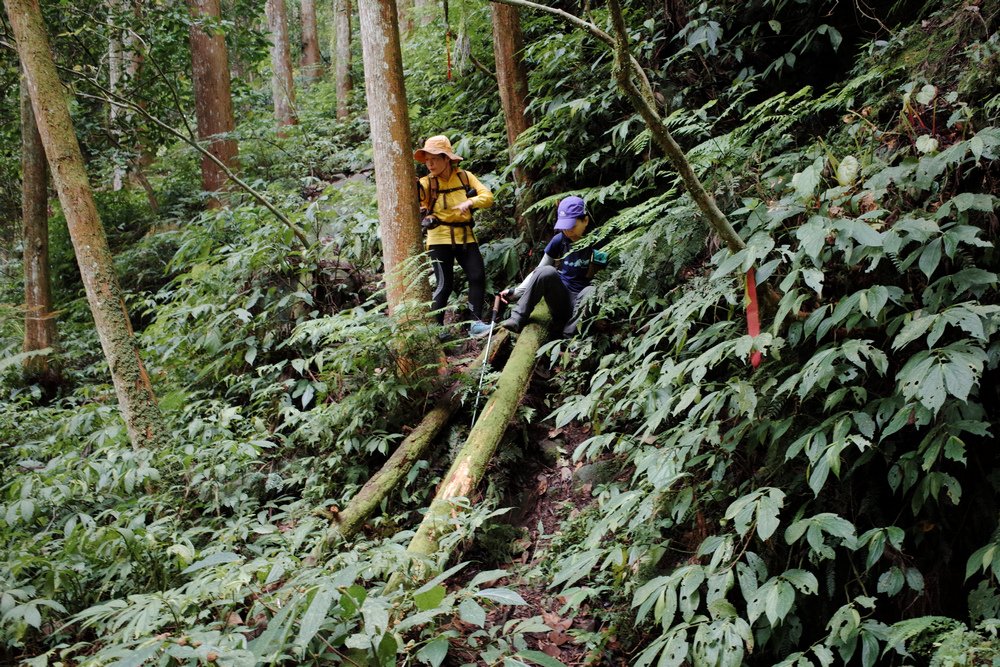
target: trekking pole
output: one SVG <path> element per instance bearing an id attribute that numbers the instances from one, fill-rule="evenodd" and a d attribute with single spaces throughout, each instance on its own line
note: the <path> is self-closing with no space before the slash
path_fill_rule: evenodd
<path id="1" fill-rule="evenodd" d="M 495 298 L 490 320 L 490 327 L 483 361 L 480 376 L 472 420 L 472 425 L 475 425 L 479 402 L 485 374 L 485 368 L 488 362 L 491 343 L 494 329 L 500 306 L 501 296 L 498 292 Z"/>

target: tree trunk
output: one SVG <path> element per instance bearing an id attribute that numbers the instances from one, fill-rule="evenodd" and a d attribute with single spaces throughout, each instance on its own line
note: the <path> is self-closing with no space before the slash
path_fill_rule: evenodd
<path id="1" fill-rule="evenodd" d="M 120 13 L 123 4 L 122 0 L 109 0 L 108 6 L 112 24 L 109 28 L 108 59 L 109 82 L 108 88 L 113 95 L 122 95 L 121 84 L 123 77 L 123 62 L 126 56 L 122 36 L 118 28 L 114 24 L 114 17 Z M 124 187 L 126 171 L 125 166 L 125 159 L 121 152 L 121 132 L 119 126 L 120 122 L 121 110 L 119 106 L 112 104 L 109 109 L 109 130 L 118 145 L 114 151 L 114 164 L 112 178 L 112 189 L 117 192 Z"/>
<path id="2" fill-rule="evenodd" d="M 460 510 L 451 500 L 461 497 L 468 498 L 482 479 L 484 472 L 525 393 L 533 370 L 537 351 L 546 340 L 550 320 L 548 310 L 544 303 L 536 307 L 530 322 L 522 331 L 500 376 L 495 390 L 439 487 L 435 497 L 407 549 L 410 553 L 430 557 L 438 554 L 440 560 L 434 565 L 439 571 L 448 559 L 448 553 L 439 553 L 440 539 L 452 529 L 451 514 Z M 386 587 L 393 588 L 402 583 L 402 576 L 393 576 Z M 422 580 L 427 573 L 419 572 L 417 578 Z"/>
<path id="3" fill-rule="evenodd" d="M 48 249 L 47 172 L 44 149 L 36 126 L 26 79 L 21 76 L 22 185 L 23 261 L 25 299 L 24 351 L 30 353 L 54 348 L 56 343 L 56 331 L 51 292 Z M 25 380 L 38 383 L 53 387 L 59 380 L 58 374 L 50 364 L 47 353 L 26 357 L 23 368 Z"/>
<path id="4" fill-rule="evenodd" d="M 403 74 L 395 0 L 360 0 L 359 5 L 359 20 L 362 45 L 366 92 L 374 157 L 375 175 L 387 297 L 390 315 L 404 302 L 410 300 L 425 302 L 431 300 L 428 281 L 407 279 L 406 267 L 422 250 L 421 230 L 418 215 L 417 180 L 411 150 L 411 136 Z"/>
<path id="5" fill-rule="evenodd" d="M 528 83 L 526 70 L 522 56 L 524 46 L 518 7 L 492 3 L 492 24 L 494 40 L 494 53 L 496 74 L 501 102 L 504 113 L 509 155 L 512 162 L 516 154 L 514 146 L 517 139 L 531 124 L 527 111 Z M 531 203 L 528 196 L 531 180 L 521 167 L 515 167 L 514 177 L 521 195 L 517 200 L 515 215 L 518 227 L 533 246 L 536 235 L 535 231 L 524 218 L 522 213 Z"/>
<path id="6" fill-rule="evenodd" d="M 25 71 L 37 125 L 67 223 L 96 328 L 108 363 L 124 421 L 133 446 L 137 448 L 147 445 L 157 446 L 165 442 L 167 435 L 149 379 L 141 360 L 103 229 L 95 204 L 63 89 L 57 75 L 37 0 L 3 0 L 16 39 L 18 52 Z"/>
<path id="7" fill-rule="evenodd" d="M 514 145 L 519 135 L 531 125 L 527 112 L 528 80 L 522 56 L 524 46 L 518 8 L 494 3 L 492 7 L 492 20 L 495 63 L 499 92 L 504 113 L 509 150 L 512 158 Z"/>
<path id="8" fill-rule="evenodd" d="M 298 122 L 295 110 L 295 94 L 288 35 L 285 0 L 266 0 L 266 13 L 271 42 L 270 50 L 272 71 L 271 85 L 275 118 L 279 127 L 294 125 Z"/>
<path id="9" fill-rule="evenodd" d="M 402 39 L 406 37 L 413 31 L 413 22 L 414 0 L 400 0 L 397 4 L 399 15 L 399 28 Z"/>
<path id="10" fill-rule="evenodd" d="M 419 22 L 420 26 L 427 26 L 433 21 L 433 17 L 436 6 L 435 0 L 414 0 L 414 9 L 419 18 Z"/>
<path id="11" fill-rule="evenodd" d="M 194 90 L 198 136 L 200 140 L 209 143 L 208 151 L 228 167 L 235 168 L 239 149 L 236 140 L 226 135 L 231 134 L 235 127 L 232 106 L 228 57 L 224 36 L 213 28 L 220 21 L 220 9 L 219 0 L 187 0 L 193 21 L 189 33 L 191 48 Z M 221 190 L 228 180 L 225 171 L 207 157 L 203 157 L 201 164 L 203 190 L 212 193 Z M 208 201 L 211 207 L 219 206 L 218 200 L 214 197 Z M 209 28 L 207 32 L 203 27 L 206 23 Z"/>
<path id="12" fill-rule="evenodd" d="M 351 0 L 334 0 L 335 10 L 335 25 L 336 45 L 335 56 L 336 78 L 337 118 L 341 120 L 348 118 L 348 106 L 352 89 L 351 69 L 352 59 L 352 34 L 351 27 L 352 9 Z"/>
<path id="13" fill-rule="evenodd" d="M 315 0 L 302 0 L 301 5 L 302 42 L 303 49 L 302 62 L 303 74 L 308 81 L 315 81 L 321 78 L 323 74 L 323 68 L 319 45 Z"/>

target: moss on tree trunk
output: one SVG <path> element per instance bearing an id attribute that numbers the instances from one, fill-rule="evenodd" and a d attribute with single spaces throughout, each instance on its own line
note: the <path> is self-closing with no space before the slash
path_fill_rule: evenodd
<path id="1" fill-rule="evenodd" d="M 133 447 L 160 445 L 167 435 L 147 373 L 141 361 L 103 227 L 99 217 L 61 82 L 58 78 L 37 0 L 3 0 L 16 39 L 18 52 L 25 72 L 37 125 L 51 173 L 66 219 L 90 307 L 105 356 L 109 365 L 121 412 Z"/>
<path id="2" fill-rule="evenodd" d="M 407 549 L 411 554 L 439 558 L 432 568 L 439 571 L 450 555 L 440 551 L 440 539 L 452 529 L 451 515 L 461 510 L 452 500 L 462 497 L 468 498 L 482 479 L 487 466 L 493 455 L 526 391 L 534 366 L 537 350 L 546 341 L 550 316 L 544 304 L 540 304 L 535 310 L 530 322 L 522 331 L 500 376 L 495 390 L 439 487 L 435 497 Z M 387 584 L 391 588 L 402 584 L 402 576 L 396 575 Z M 416 578 L 421 581 L 428 573 L 416 572 Z"/>

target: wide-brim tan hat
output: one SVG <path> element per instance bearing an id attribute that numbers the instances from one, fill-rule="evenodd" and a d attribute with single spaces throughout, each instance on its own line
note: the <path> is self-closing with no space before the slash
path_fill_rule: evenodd
<path id="1" fill-rule="evenodd" d="M 453 152 L 451 143 L 447 137 L 443 135 L 438 135 L 427 138 L 423 147 L 414 152 L 414 159 L 422 163 L 426 162 L 429 155 L 446 155 L 450 160 L 459 161 L 464 159 Z"/>

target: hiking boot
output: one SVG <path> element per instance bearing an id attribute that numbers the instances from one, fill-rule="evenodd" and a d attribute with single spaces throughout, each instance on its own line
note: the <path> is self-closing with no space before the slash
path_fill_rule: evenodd
<path id="1" fill-rule="evenodd" d="M 501 322 L 499 326 L 513 333 L 519 333 L 522 329 L 522 325 L 516 318 L 512 317 L 508 318 Z"/>
<path id="2" fill-rule="evenodd" d="M 469 335 L 474 338 L 480 338 L 485 337 L 492 331 L 492 324 L 477 320 L 470 325 L 469 330 Z"/>

